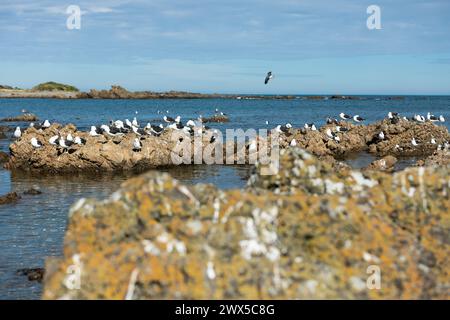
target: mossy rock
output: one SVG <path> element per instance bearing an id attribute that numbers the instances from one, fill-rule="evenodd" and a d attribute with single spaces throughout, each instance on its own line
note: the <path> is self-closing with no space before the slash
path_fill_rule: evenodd
<path id="1" fill-rule="evenodd" d="M 33 90 L 38 91 L 55 91 L 74 92 L 79 92 L 79 89 L 73 86 L 54 82 L 48 82 L 37 85 L 33 89 Z"/>

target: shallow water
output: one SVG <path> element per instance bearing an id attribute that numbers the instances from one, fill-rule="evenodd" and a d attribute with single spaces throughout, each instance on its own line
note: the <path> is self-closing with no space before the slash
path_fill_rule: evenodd
<path id="1" fill-rule="evenodd" d="M 112 119 L 133 119 L 136 110 L 138 119 L 142 122 L 162 118 L 157 112 L 169 110 L 169 116 L 181 115 L 183 119 L 212 116 L 216 107 L 230 116 L 230 122 L 225 124 L 208 124 L 212 127 L 220 129 L 231 128 L 272 128 L 276 125 L 291 122 L 295 127 L 302 126 L 306 122 L 315 122 L 317 126 L 323 124 L 327 116 L 337 117 L 338 113 L 360 114 L 370 122 L 382 119 L 390 111 L 398 112 L 409 117 L 416 113 L 424 114 L 429 111 L 437 115 L 442 114 L 450 120 L 450 97 L 407 97 L 403 100 L 388 100 L 383 97 L 364 97 L 364 100 L 322 100 L 318 101 L 298 99 L 294 100 L 227 100 L 221 99 L 199 100 L 61 100 L 39 99 L 0 99 L 0 118 L 19 115 L 22 109 L 35 113 L 42 119 L 64 123 L 74 122 L 80 129 L 87 129 L 92 125 L 105 123 Z M 0 299 L 39 299 L 42 289 L 41 285 L 14 274 L 18 268 L 43 267 L 46 256 L 60 256 L 69 207 L 78 199 L 82 197 L 104 198 L 117 189 L 122 181 L 130 177 L 126 175 L 77 176 L 71 175 L 58 176 L 54 175 L 39 176 L 27 174 L 13 174 L 0 168 L 0 194 L 16 191 L 21 193 L 33 187 L 42 190 L 42 195 L 22 195 L 22 199 L 15 204 L 0 206 Z M 221 188 L 239 188 L 244 186 L 251 170 L 249 166 L 207 166 L 204 165 L 162 169 L 186 184 L 211 183 Z M 361 154 L 353 158 L 347 159 L 347 163 L 357 168 L 364 167 L 374 160 L 373 155 Z M 415 163 L 415 159 L 400 159 L 396 169 Z M 8 151 L 10 140 L 0 140 L 0 150 Z M 12 127 L 29 125 L 22 123 L 0 123 Z M 264 125 L 266 120 L 270 122 L 269 126 Z"/>

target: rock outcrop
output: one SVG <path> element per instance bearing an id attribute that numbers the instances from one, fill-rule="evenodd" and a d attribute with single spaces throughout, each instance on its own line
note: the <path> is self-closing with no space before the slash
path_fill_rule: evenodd
<path id="1" fill-rule="evenodd" d="M 329 162 L 323 162 L 302 150 L 293 148 L 281 151 L 280 170 L 276 176 L 262 176 L 259 172 L 263 167 L 258 165 L 246 190 L 221 191 L 210 185 L 184 186 L 166 174 L 151 172 L 126 182 L 106 200 L 80 199 L 71 209 L 64 245 L 64 257 L 47 261 L 43 299 L 346 299 L 447 299 L 450 279 L 448 273 L 450 213 L 449 167 L 412 168 L 393 174 L 347 170 L 337 173 Z M 372 276 L 374 272 L 382 272 L 379 284 Z"/>
<path id="2" fill-rule="evenodd" d="M 0 196 L 0 205 L 8 204 L 17 202 L 21 197 L 15 192 L 11 192 L 5 195 Z"/>
<path id="3" fill-rule="evenodd" d="M 39 119 L 35 114 L 29 113 L 25 113 L 18 116 L 10 117 L 1 119 L 0 121 L 3 122 L 30 122 L 39 121 Z"/>
<path id="4" fill-rule="evenodd" d="M 5 163 L 9 161 L 9 155 L 6 153 L 2 151 L 0 151 L 0 164 L 1 164 Z"/>
<path id="5" fill-rule="evenodd" d="M 203 122 L 205 123 L 209 123 L 213 122 L 218 123 L 225 123 L 229 122 L 229 117 L 225 115 L 216 114 L 211 117 L 203 118 Z"/>
<path id="6" fill-rule="evenodd" d="M 352 123 L 342 121 L 335 125 L 325 125 L 316 131 L 305 129 L 295 129 L 284 135 L 281 144 L 282 147 L 287 147 L 294 138 L 299 146 L 318 156 L 325 156 L 330 155 L 338 158 L 355 152 L 368 151 L 377 155 L 382 156 L 390 155 L 395 156 L 427 156 L 431 154 L 436 150 L 438 145 L 443 145 L 445 142 L 450 141 L 450 135 L 446 127 L 429 122 L 423 123 L 408 121 L 401 119 L 397 124 L 392 124 L 390 120 L 385 120 L 366 125 L 356 125 Z M 326 133 L 329 128 L 339 139 L 339 141 L 329 137 Z M 419 146 L 412 146 L 412 140 L 414 137 L 417 141 Z M 341 127 L 346 132 L 338 132 L 336 129 L 337 126 Z M 383 131 L 385 138 L 380 140 L 378 136 Z M 435 140 L 433 145 L 432 139 Z"/>

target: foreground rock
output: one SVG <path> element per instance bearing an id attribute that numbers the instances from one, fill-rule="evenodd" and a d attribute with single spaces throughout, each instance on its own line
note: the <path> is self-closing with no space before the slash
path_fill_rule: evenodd
<path id="1" fill-rule="evenodd" d="M 435 152 L 431 155 L 423 160 L 419 160 L 417 163 L 418 166 L 445 166 L 450 165 L 450 150 L 440 150 Z"/>
<path id="2" fill-rule="evenodd" d="M 21 197 L 15 192 L 12 192 L 5 195 L 0 196 L 0 205 L 8 204 L 17 202 Z"/>
<path id="3" fill-rule="evenodd" d="M 5 122 L 30 122 L 39 121 L 38 117 L 35 115 L 31 113 L 25 113 L 23 114 L 18 116 L 5 118 L 0 120 L 0 121 Z"/>
<path id="4" fill-rule="evenodd" d="M 0 151 L 0 164 L 1 164 L 5 163 L 9 161 L 9 155 L 6 153 L 2 151 Z"/>
<path id="5" fill-rule="evenodd" d="M 275 176 L 260 176 L 258 165 L 247 190 L 221 191 L 209 185 L 184 186 L 166 174 L 149 173 L 125 182 L 118 191 L 104 201 L 81 199 L 72 207 L 64 244 L 64 257 L 47 261 L 43 298 L 48 299 L 344 299 L 412 299 L 447 298 L 450 280 L 447 270 L 450 245 L 449 236 L 450 221 L 449 168 L 413 168 L 393 174 L 352 171 L 335 172 L 331 163 L 318 161 L 315 157 L 299 149 L 282 150 L 280 172 Z M 369 290 L 366 285 L 368 266 L 381 269 L 381 290 Z M 79 290 L 70 290 L 79 283 Z"/>

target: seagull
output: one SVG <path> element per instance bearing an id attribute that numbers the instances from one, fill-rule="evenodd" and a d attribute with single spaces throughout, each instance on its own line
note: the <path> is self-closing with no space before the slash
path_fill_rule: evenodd
<path id="1" fill-rule="evenodd" d="M 210 142 L 211 144 L 215 142 L 216 140 L 216 138 L 213 134 L 210 139 Z"/>
<path id="2" fill-rule="evenodd" d="M 143 148 L 142 147 L 140 140 L 137 138 L 135 138 L 133 142 L 133 151 L 139 151 Z"/>
<path id="3" fill-rule="evenodd" d="M 253 152 L 257 151 L 257 144 L 256 140 L 252 140 L 248 147 L 249 152 Z"/>
<path id="4" fill-rule="evenodd" d="M 338 124 L 338 120 L 337 119 L 327 118 L 326 121 L 327 124 Z"/>
<path id="5" fill-rule="evenodd" d="M 100 136 L 98 135 L 102 134 L 102 130 L 100 128 L 100 130 L 95 126 L 91 126 L 91 129 L 89 133 L 90 136 Z"/>
<path id="6" fill-rule="evenodd" d="M 132 126 L 137 127 L 139 127 L 139 125 L 136 118 L 135 116 L 132 122 Z"/>
<path id="7" fill-rule="evenodd" d="M 414 137 L 411 141 L 412 145 L 414 146 L 418 146 L 418 144 L 416 140 L 415 139 Z"/>
<path id="8" fill-rule="evenodd" d="M 35 148 L 41 148 L 42 146 L 42 145 L 34 136 L 30 141 L 32 146 Z"/>
<path id="9" fill-rule="evenodd" d="M 77 135 L 74 140 L 75 143 L 79 145 L 85 145 L 86 143 L 86 139 L 78 137 Z"/>
<path id="10" fill-rule="evenodd" d="M 436 144 L 436 141 L 433 137 L 431 140 L 431 144 Z"/>
<path id="11" fill-rule="evenodd" d="M 50 122 L 47 120 L 46 119 L 42 125 L 41 124 L 42 128 L 47 128 L 51 126 Z"/>
<path id="12" fill-rule="evenodd" d="M 267 119 L 265 122 L 266 125 L 269 125 L 269 121 Z"/>
<path id="13" fill-rule="evenodd" d="M 440 123 L 441 122 L 445 122 L 445 119 L 443 115 L 440 115 L 439 118 Z"/>
<path id="14" fill-rule="evenodd" d="M 196 125 L 194 121 L 193 120 L 189 120 L 186 122 L 186 126 L 191 127 L 195 127 Z"/>
<path id="15" fill-rule="evenodd" d="M 425 117 L 424 117 L 420 115 L 415 115 L 414 118 L 415 121 L 420 122 L 425 122 Z"/>
<path id="16" fill-rule="evenodd" d="M 341 119 L 346 120 L 348 120 L 352 118 L 351 116 L 344 113 L 340 113 L 340 115 L 339 115 Z"/>
<path id="17" fill-rule="evenodd" d="M 314 123 L 309 124 L 307 123 L 304 125 L 305 129 L 311 129 L 313 131 L 317 131 L 317 129 Z"/>
<path id="18" fill-rule="evenodd" d="M 355 115 L 353 118 L 354 121 L 357 122 L 361 122 L 365 120 L 365 119 L 359 116 L 360 115 Z"/>
<path id="19" fill-rule="evenodd" d="M 164 128 L 162 124 L 158 125 L 160 126 L 155 126 L 151 125 L 151 127 L 150 131 L 154 134 L 158 136 L 163 132 Z"/>
<path id="20" fill-rule="evenodd" d="M 66 141 L 62 136 L 59 140 L 59 146 L 65 149 L 67 149 L 71 147 L 74 143 L 71 141 Z"/>
<path id="21" fill-rule="evenodd" d="M 56 136 L 52 136 L 49 140 L 49 143 L 52 145 L 58 145 L 59 143 L 59 137 L 58 135 L 54 135 Z"/>
<path id="22" fill-rule="evenodd" d="M 385 135 L 383 131 L 381 131 L 378 135 L 378 137 L 380 140 L 384 140 L 385 139 Z"/>
<path id="23" fill-rule="evenodd" d="M 274 129 L 279 133 L 288 133 L 289 131 L 292 127 L 293 126 L 289 123 L 287 123 L 287 124 L 283 126 L 279 125 Z"/>
<path id="24" fill-rule="evenodd" d="M 22 134 L 20 127 L 19 126 L 17 127 L 16 128 L 13 135 L 14 135 L 15 138 L 20 138 Z"/>
<path id="25" fill-rule="evenodd" d="M 265 80 L 265 84 L 267 85 L 270 79 L 271 80 L 273 77 L 272 73 L 271 71 L 267 73 Z"/>
<path id="26" fill-rule="evenodd" d="M 291 147 L 295 147 L 297 144 L 296 140 L 294 138 L 292 141 L 291 139 L 290 145 Z"/>
<path id="27" fill-rule="evenodd" d="M 175 119 L 169 116 L 168 118 L 168 116 L 164 116 L 163 119 L 166 123 L 171 123 L 175 122 Z"/>
<path id="28" fill-rule="evenodd" d="M 388 118 L 391 119 L 395 118 L 393 117 L 398 117 L 398 113 L 393 112 L 389 112 L 388 114 Z"/>
<path id="29" fill-rule="evenodd" d="M 69 141 L 73 142 L 73 135 L 72 137 L 71 133 L 69 133 L 66 138 L 67 141 Z"/>
<path id="30" fill-rule="evenodd" d="M 175 119 L 176 124 L 177 123 L 180 123 L 181 119 L 180 115 L 179 117 L 178 115 Z"/>

